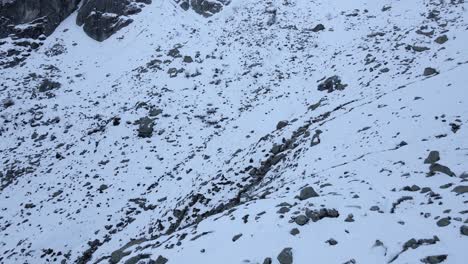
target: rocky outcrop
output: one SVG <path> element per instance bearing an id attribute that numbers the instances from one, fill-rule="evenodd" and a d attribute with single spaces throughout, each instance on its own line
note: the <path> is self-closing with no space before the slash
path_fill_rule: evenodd
<path id="1" fill-rule="evenodd" d="M 76 23 L 80 26 L 82 26 L 86 34 L 97 41 L 104 41 L 119 30 L 133 22 L 133 20 L 127 16 L 140 13 L 145 4 L 150 4 L 152 0 L 85 0 L 82 6 L 78 12 Z"/>
<path id="2" fill-rule="evenodd" d="M 59 24 L 75 10 L 80 0 L 0 0 L 0 38 L 6 37 L 12 34 L 17 38 L 31 38 L 36 39 L 43 35 L 47 36 L 51 34 Z M 17 27 L 17 25 L 29 23 L 28 26 Z"/>
<path id="3" fill-rule="evenodd" d="M 191 8 L 194 11 L 199 14 L 203 15 L 205 17 L 209 17 L 219 12 L 223 9 L 223 7 L 229 4 L 231 0 L 176 0 L 176 3 L 178 3 L 180 7 L 186 11 Z"/>

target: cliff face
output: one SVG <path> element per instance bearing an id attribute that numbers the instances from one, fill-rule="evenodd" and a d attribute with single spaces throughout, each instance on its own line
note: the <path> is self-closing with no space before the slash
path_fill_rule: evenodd
<path id="1" fill-rule="evenodd" d="M 43 35 L 49 36 L 62 21 L 76 9 L 80 0 L 7 0 L 0 2 L 0 38 L 3 38 L 11 34 L 13 34 L 19 38 L 31 38 L 36 39 Z M 25 23 L 31 23 L 31 25 L 27 27 L 16 27 L 20 24 L 24 24 Z"/>

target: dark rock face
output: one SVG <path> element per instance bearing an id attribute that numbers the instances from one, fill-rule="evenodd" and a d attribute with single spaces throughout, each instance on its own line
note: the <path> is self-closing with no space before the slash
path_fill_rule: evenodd
<path id="1" fill-rule="evenodd" d="M 43 35 L 49 36 L 59 24 L 75 10 L 80 0 L 17 0 L 15 1 L 0 1 L 0 39 L 12 34 L 19 38 L 31 38 L 36 39 Z M 26 27 L 16 28 L 16 25 L 30 23 L 30 26 Z"/>
<path id="2" fill-rule="evenodd" d="M 133 22 L 134 21 L 127 16 L 140 13 L 145 4 L 150 4 L 152 0 L 85 0 L 82 6 L 78 12 L 76 23 L 80 26 L 82 26 L 86 34 L 97 41 L 104 41 L 119 30 Z"/>
<path id="3" fill-rule="evenodd" d="M 202 15 L 205 17 L 209 17 L 219 12 L 223 9 L 223 7 L 229 4 L 231 0 L 177 0 L 174 2 L 178 3 L 181 8 L 186 11 L 191 8 L 197 13 Z"/>
<path id="4" fill-rule="evenodd" d="M 340 77 L 339 77 L 335 75 L 335 76 L 330 77 L 318 85 L 318 90 L 321 91 L 326 91 L 329 93 L 330 93 L 336 90 L 344 90 L 347 86 L 347 84 L 343 84 Z"/>

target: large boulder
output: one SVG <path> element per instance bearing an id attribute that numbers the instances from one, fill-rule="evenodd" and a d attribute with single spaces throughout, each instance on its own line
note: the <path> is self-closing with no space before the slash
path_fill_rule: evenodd
<path id="1" fill-rule="evenodd" d="M 76 21 L 77 25 L 82 26 L 86 34 L 97 41 L 104 41 L 119 30 L 133 22 L 133 20 L 127 16 L 140 13 L 144 4 L 150 4 L 152 0 L 85 0 L 78 12 Z"/>

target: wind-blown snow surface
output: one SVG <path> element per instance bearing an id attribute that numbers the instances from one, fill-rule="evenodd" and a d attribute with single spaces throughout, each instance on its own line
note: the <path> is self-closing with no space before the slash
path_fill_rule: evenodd
<path id="1" fill-rule="evenodd" d="M 11 98 L 15 104 L 1 109 L 0 263 L 116 263 L 155 263 L 163 263 L 163 256 L 170 263 L 262 263 L 268 257 L 278 264 L 277 256 L 283 248 L 291 247 L 294 263 L 442 263 L 466 263 L 468 238 L 462 226 L 467 225 L 468 117 L 468 29 L 466 5 L 463 1 L 309 1 L 301 0 L 270 2 L 237 0 L 208 20 L 191 11 L 185 12 L 170 1 L 156 1 L 134 17 L 134 22 L 103 43 L 92 41 L 74 23 L 76 14 L 67 19 L 21 67 L 1 70 L 1 99 Z M 139 138 L 137 120 L 151 113 L 156 122 L 151 138 Z M 346 88 L 329 93 L 317 90 L 317 85 L 332 75 L 340 76 Z M 423 163 L 430 151 L 439 151 L 441 164 L 454 173 L 430 173 L 430 164 Z M 340 214 L 315 221 L 312 210 L 335 209 Z M 301 189 L 308 185 L 320 195 L 304 200 L 297 199 Z M 44 79 L 62 84 L 51 90 L 39 92 Z M 307 212 L 313 218 L 300 227 L 295 219 Z M 320 145 L 310 145 L 316 129 L 322 130 Z M 437 74 L 423 75 L 426 67 L 435 68 Z M 315 32 L 311 30 L 321 22 L 326 30 Z M 441 44 L 434 41 L 443 34 L 449 39 Z M 277 130 L 276 124 L 287 119 L 287 126 Z M 298 228 L 299 234 L 289 234 L 292 228 Z"/>

